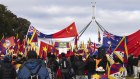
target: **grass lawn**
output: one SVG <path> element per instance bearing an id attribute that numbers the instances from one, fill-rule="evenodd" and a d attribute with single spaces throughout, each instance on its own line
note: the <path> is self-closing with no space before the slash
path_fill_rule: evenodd
<path id="1" fill-rule="evenodd" d="M 126 77 L 126 79 L 134 79 L 134 77 L 132 76 L 130 77 Z M 137 77 L 137 79 L 138 79 L 138 78 Z"/>

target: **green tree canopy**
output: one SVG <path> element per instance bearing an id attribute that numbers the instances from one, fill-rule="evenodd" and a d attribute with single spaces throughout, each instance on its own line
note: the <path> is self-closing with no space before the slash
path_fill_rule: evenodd
<path id="1" fill-rule="evenodd" d="M 27 20 L 23 18 L 19 17 L 18 17 L 9 10 L 8 11 L 7 7 L 1 4 L 0 5 L 0 40 L 3 36 L 4 34 L 4 37 L 16 36 L 18 33 L 18 37 L 22 40 L 27 33 L 29 25 L 30 25 L 30 22 Z"/>

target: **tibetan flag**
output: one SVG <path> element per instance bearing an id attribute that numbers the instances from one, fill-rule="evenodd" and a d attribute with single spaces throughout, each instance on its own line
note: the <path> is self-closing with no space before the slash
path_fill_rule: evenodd
<path id="1" fill-rule="evenodd" d="M 38 41 L 38 37 L 40 37 L 40 33 L 37 29 L 32 26 L 29 26 L 29 27 L 27 34 L 27 38 L 28 36 L 27 40 L 29 38 L 30 39 L 30 43 L 33 42 L 37 42 Z"/>
<path id="2" fill-rule="evenodd" d="M 19 50 L 20 46 L 20 39 L 15 38 L 15 44 L 14 49 L 14 53 L 17 54 Z"/>
<path id="3" fill-rule="evenodd" d="M 5 55 L 6 53 L 6 49 L 7 48 L 3 47 L 3 43 L 4 42 L 0 41 L 0 55 L 3 54 Z"/>
<path id="4" fill-rule="evenodd" d="M 55 38 L 61 38 L 74 37 L 78 35 L 75 23 L 73 22 L 72 24 L 62 30 L 58 32 L 53 34 L 52 37 Z"/>
<path id="5" fill-rule="evenodd" d="M 124 36 L 114 50 L 114 53 L 124 64 L 126 67 L 128 60 L 128 53 L 127 42 L 127 38 L 128 37 Z M 118 52 L 115 51 L 120 51 Z"/>
<path id="6" fill-rule="evenodd" d="M 119 71 L 121 67 L 122 69 L 123 65 L 116 63 L 112 65 L 110 69 L 110 74 L 115 74 L 113 73 L 119 72 Z"/>
<path id="7" fill-rule="evenodd" d="M 23 39 L 22 42 L 20 42 L 19 46 L 20 44 L 19 48 L 19 51 L 24 54 L 25 53 L 25 49 L 26 39 Z"/>
<path id="8" fill-rule="evenodd" d="M 35 35 L 33 37 L 32 42 L 38 42 L 38 37 L 36 32 Z"/>

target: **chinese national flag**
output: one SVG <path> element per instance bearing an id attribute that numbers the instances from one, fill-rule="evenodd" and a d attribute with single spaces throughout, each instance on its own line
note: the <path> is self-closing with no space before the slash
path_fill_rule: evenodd
<path id="1" fill-rule="evenodd" d="M 129 54 L 134 54 L 132 55 L 136 56 L 140 55 L 140 30 L 138 30 L 138 31 L 128 36 L 128 41 L 127 45 Z"/>
<path id="2" fill-rule="evenodd" d="M 64 29 L 58 32 L 53 34 L 53 38 L 63 38 L 70 37 L 74 37 L 78 35 L 75 23 L 73 21 L 73 23 Z"/>

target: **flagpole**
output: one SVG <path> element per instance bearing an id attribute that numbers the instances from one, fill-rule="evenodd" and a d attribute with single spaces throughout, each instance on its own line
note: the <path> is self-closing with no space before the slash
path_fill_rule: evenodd
<path id="1" fill-rule="evenodd" d="M 126 43 L 126 37 L 125 40 L 125 49 L 127 57 L 128 59 L 128 49 Z"/>
<path id="2" fill-rule="evenodd" d="M 92 15 L 92 19 L 94 23 L 95 22 L 96 12 L 96 2 L 95 1 L 91 2 L 92 4 L 92 9 L 93 7 L 92 13 L 93 11 Z"/>

